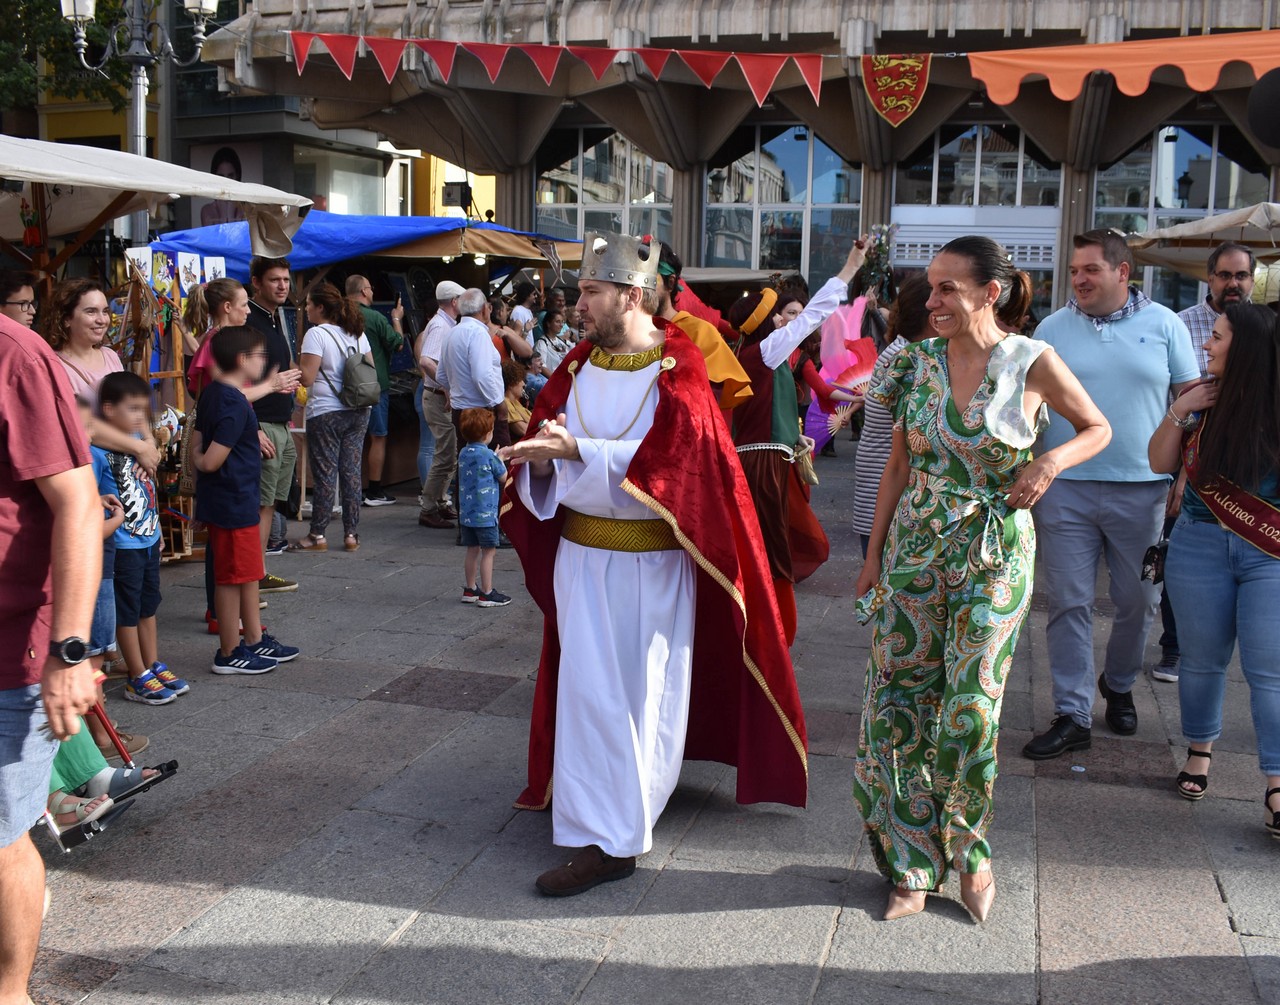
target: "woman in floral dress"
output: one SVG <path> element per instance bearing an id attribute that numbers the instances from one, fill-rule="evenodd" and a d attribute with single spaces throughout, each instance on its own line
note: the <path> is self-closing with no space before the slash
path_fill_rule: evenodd
<path id="1" fill-rule="evenodd" d="M 857 584 L 859 616 L 875 620 L 853 787 L 879 870 L 894 884 L 885 915 L 886 921 L 923 911 L 926 893 L 939 890 L 951 868 L 960 872 L 961 899 L 977 921 L 986 920 L 995 892 L 986 835 L 991 821 L 999 714 L 1006 678 L 1032 593 L 1035 540 L 1030 510 L 1057 474 L 1099 453 L 1111 438 L 1108 423 L 1058 356 L 1044 343 L 1002 332 L 995 315 L 1025 314 L 1031 295 L 1030 278 L 1013 267 L 1003 247 L 986 238 L 970 236 L 947 244 L 928 267 L 930 324 L 938 336 L 907 347 L 876 375 L 867 397 L 888 407 L 895 417 L 891 454 L 880 485 L 867 560 Z M 1031 450 L 1049 406 L 1076 428 L 1077 437 L 1033 460 Z"/>

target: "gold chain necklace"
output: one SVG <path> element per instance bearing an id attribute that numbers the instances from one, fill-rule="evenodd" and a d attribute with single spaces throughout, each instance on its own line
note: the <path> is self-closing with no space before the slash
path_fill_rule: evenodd
<path id="1" fill-rule="evenodd" d="M 626 372 L 637 372 L 662 359 L 664 345 L 660 344 L 641 353 L 625 354 L 610 354 L 594 346 L 589 357 L 589 362 L 603 369 Z M 645 409 L 649 395 L 663 371 L 674 366 L 674 359 L 662 361 L 641 398 L 639 407 L 631 421 L 623 431 L 615 437 L 608 438 L 616 441 L 625 438 L 639 420 Z M 577 364 L 571 364 L 570 369 L 572 393 L 579 424 L 588 439 L 607 439 L 594 436 L 586 425 L 580 401 L 577 383 Z"/>

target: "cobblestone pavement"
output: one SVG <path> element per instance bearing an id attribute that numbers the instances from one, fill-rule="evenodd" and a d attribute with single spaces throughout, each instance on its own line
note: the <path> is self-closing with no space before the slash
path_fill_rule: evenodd
<path id="1" fill-rule="evenodd" d="M 53 896 L 33 990 L 37 1003 L 288 1005 L 299 1003 L 809 1003 L 943 1005 L 990 1003 L 1240 1003 L 1280 1001 L 1278 845 L 1266 834 L 1245 685 L 1233 672 L 1225 736 L 1215 748 L 1211 793 L 1198 805 L 1177 798 L 1171 782 L 1181 762 L 1176 685 L 1138 683 L 1139 733 L 1122 739 L 1097 726 L 1092 751 L 1035 766 L 1017 752 L 1050 715 L 1042 603 L 1037 605 L 1008 686 L 994 844 L 999 894 L 990 922 L 978 928 L 960 907 L 954 882 L 924 915 L 890 924 L 879 921 L 887 888 L 874 871 L 851 800 L 851 763 L 869 634 L 852 619 L 850 595 L 860 560 L 848 526 L 854 447 L 842 439 L 837 459 L 821 459 L 815 501 L 833 539 L 833 559 L 798 591 L 802 625 L 794 654 L 811 737 L 809 809 L 734 805 L 731 769 L 691 762 L 634 878 L 564 901 L 538 897 L 531 880 L 564 858 L 550 843 L 550 818 L 510 808 L 521 788 L 540 625 L 512 553 L 500 553 L 498 585 L 517 599 L 507 609 L 481 610 L 459 604 L 462 554 L 450 533 L 417 528 L 411 489 L 397 506 L 363 512 L 359 553 L 271 558 L 269 569 L 302 582 L 296 594 L 270 596 L 269 629 L 306 655 L 265 677 L 237 679 L 208 673 L 215 641 L 204 633 L 201 568 L 166 567 L 160 656 L 193 682 L 192 692 L 158 709 L 108 697 L 113 716 L 153 741 L 142 762 L 179 759 L 180 775 L 142 797 L 107 835 L 65 857 L 45 847 Z M 1107 602 L 1099 600 L 1099 653 L 1105 643 Z"/>

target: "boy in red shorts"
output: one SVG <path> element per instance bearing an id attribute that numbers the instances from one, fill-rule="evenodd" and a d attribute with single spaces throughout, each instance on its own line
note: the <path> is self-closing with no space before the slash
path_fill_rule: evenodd
<path id="1" fill-rule="evenodd" d="M 223 327 L 212 336 L 211 352 L 219 374 L 199 398 L 193 452 L 196 473 L 196 519 L 206 525 L 214 554 L 214 613 L 219 625 L 220 646 L 211 668 L 214 674 L 262 674 L 297 657 L 299 649 L 283 645 L 262 631 L 259 610 L 259 582 L 265 574 L 259 527 L 259 485 L 261 470 L 261 452 L 256 415 L 241 388 L 261 381 L 267 357 L 264 335 L 251 327 Z M 238 624 L 243 626 L 244 640 L 239 639 Z"/>

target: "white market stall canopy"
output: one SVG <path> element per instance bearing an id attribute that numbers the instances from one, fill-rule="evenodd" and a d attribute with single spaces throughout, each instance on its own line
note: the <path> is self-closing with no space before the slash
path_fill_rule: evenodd
<path id="1" fill-rule="evenodd" d="M 152 213 L 159 205 L 182 196 L 232 202 L 243 208 L 255 253 L 280 257 L 290 250 L 292 237 L 312 203 L 307 198 L 258 184 L 252 184 L 120 151 L 0 135 L 0 178 L 6 182 L 0 194 L 0 239 L 11 254 L 30 259 L 19 248 L 46 248 L 50 238 L 69 237 L 72 242 L 53 260 L 42 265 L 48 272 L 58 267 L 96 231 L 114 218 L 144 209 Z"/>
<path id="2" fill-rule="evenodd" d="M 1138 263 L 1167 267 L 1195 279 L 1205 280 L 1207 258 L 1212 249 L 1222 242 L 1232 241 L 1249 246 L 1260 260 L 1280 258 L 1280 203 L 1261 203 L 1250 207 L 1140 234 L 1131 234 L 1126 238 Z"/>

